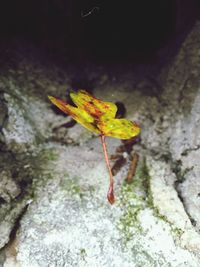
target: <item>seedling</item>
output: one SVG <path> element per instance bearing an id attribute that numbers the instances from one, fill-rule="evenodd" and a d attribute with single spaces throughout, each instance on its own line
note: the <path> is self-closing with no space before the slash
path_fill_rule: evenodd
<path id="1" fill-rule="evenodd" d="M 114 192 L 114 182 L 108 155 L 106 142 L 105 141 L 105 137 L 108 136 L 121 139 L 129 139 L 139 134 L 140 130 L 141 130 L 139 125 L 124 118 L 120 119 L 115 118 L 117 110 L 117 106 L 111 102 L 105 102 L 98 99 L 93 96 L 84 90 L 81 90 L 77 92 L 71 92 L 70 96 L 72 100 L 76 106 L 72 106 L 62 100 L 49 96 L 50 101 L 66 114 L 71 115 L 72 118 L 86 128 L 94 133 L 100 135 L 101 140 L 103 148 L 105 158 L 109 174 L 110 180 L 109 187 L 107 195 L 108 200 L 112 205 L 115 201 Z"/>

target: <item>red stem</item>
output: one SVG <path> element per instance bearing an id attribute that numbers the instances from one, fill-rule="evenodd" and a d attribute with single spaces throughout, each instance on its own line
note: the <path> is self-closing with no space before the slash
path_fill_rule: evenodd
<path id="1" fill-rule="evenodd" d="M 115 202 L 114 191 L 114 182 L 112 173 L 110 164 L 107 150 L 107 146 L 105 140 L 105 135 L 100 135 L 103 148 L 105 158 L 109 174 L 110 181 L 109 188 L 107 195 L 108 201 L 109 201 L 111 205 L 112 204 Z"/>

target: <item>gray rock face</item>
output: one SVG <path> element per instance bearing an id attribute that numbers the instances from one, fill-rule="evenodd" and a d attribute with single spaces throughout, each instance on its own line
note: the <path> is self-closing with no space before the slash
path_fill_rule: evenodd
<path id="1" fill-rule="evenodd" d="M 122 82 L 114 82 L 102 75 L 94 89 L 94 95 L 102 99 L 114 102 L 121 100 L 127 108 L 127 118 L 142 123 L 141 142 L 134 146 L 134 150 L 139 154 L 139 161 L 135 177 L 131 185 L 124 182 L 130 164 L 131 156 L 125 153 L 126 162 L 119 170 L 115 177 L 115 192 L 117 201 L 113 206 L 109 205 L 106 198 L 108 183 L 108 176 L 99 139 L 79 125 L 62 129 L 54 128 L 71 119 L 59 116 L 53 112 L 44 96 L 64 94 L 64 88 L 60 84 L 57 71 L 53 76 L 50 70 L 44 71 L 40 65 L 32 66 L 30 62 L 21 63 L 17 69 L 9 70 L 8 81 L 4 77 L 0 77 L 4 93 L 0 101 L 4 103 L 3 108 L 5 115 L 0 116 L 1 129 L 5 150 L 1 152 L 0 173 L 1 177 L 0 188 L 0 245 L 2 249 L 0 256 L 0 264 L 5 267 L 88 266 L 138 267 L 161 266 L 181 267 L 185 266 L 200 267 L 200 224 L 200 186 L 199 179 L 200 173 L 199 162 L 200 136 L 200 80 L 199 76 L 200 64 L 199 36 L 200 24 L 198 22 L 183 44 L 178 54 L 171 64 L 163 69 L 154 83 L 145 77 L 138 78 L 134 71 Z M 110 154 L 116 154 L 116 150 L 121 144 L 119 140 L 108 138 L 107 141 Z M 152 95 L 145 95 L 145 88 L 149 87 L 153 91 L 158 85 L 163 88 L 162 93 Z M 23 80 L 28 70 L 29 81 Z M 7 121 L 4 125 L 5 116 Z"/>
<path id="2" fill-rule="evenodd" d="M 16 181 L 13 181 L 11 177 L 11 173 L 7 171 L 8 172 L 4 171 L 3 170 L 0 174 L 1 180 L 0 190 L 0 194 L 2 199 L 2 201 L 9 202 L 14 198 L 18 196 L 20 193 L 21 192 L 20 189 L 15 182 Z"/>

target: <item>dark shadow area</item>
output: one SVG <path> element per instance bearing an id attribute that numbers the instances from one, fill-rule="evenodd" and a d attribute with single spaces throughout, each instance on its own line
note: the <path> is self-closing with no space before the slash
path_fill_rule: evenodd
<path id="1" fill-rule="evenodd" d="M 141 80 L 146 79 L 145 92 L 140 89 L 144 94 L 151 95 L 158 97 L 163 90 L 156 78 L 159 74 L 163 66 L 167 65 L 173 58 L 192 27 L 199 17 L 200 3 L 196 0 L 155 0 L 151 1 L 143 0 L 107 1 L 93 0 L 32 0 L 28 1 L 22 0 L 2 0 L 0 4 L 0 66 L 1 72 L 8 68 L 15 69 L 25 59 L 43 65 L 46 70 L 55 65 L 60 66 L 62 70 L 58 75 L 61 84 L 67 84 L 66 93 L 73 88 L 75 90 L 82 88 L 91 92 L 101 76 L 106 76 L 108 80 L 112 81 L 113 85 L 122 83 L 128 79 L 133 88 L 137 87 Z M 64 73 L 68 72 L 70 79 L 66 81 Z"/>
<path id="2" fill-rule="evenodd" d="M 102 62 L 118 63 L 119 62 L 141 62 L 150 60 L 154 57 L 158 50 L 165 46 L 173 39 L 180 34 L 184 33 L 194 22 L 197 19 L 199 11 L 199 2 L 196 0 L 186 1 L 188 0 L 155 0 L 151 1 L 143 0 L 138 1 L 134 0 L 116 1 L 84 0 L 86 1 L 74 0 L 32 0 L 28 1 L 22 0 L 18 1 L 14 0 L 3 0 L 0 4 L 0 35 L 1 49 L 4 49 L 10 41 L 17 40 L 22 40 L 39 47 L 52 56 L 59 57 L 68 61 L 81 61 L 90 59 Z"/>

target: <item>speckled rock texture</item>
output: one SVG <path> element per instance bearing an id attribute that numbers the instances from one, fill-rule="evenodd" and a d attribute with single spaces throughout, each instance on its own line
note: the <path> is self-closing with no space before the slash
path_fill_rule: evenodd
<path id="1" fill-rule="evenodd" d="M 122 153 L 126 163 L 121 166 L 115 176 L 115 186 L 116 202 L 112 207 L 107 201 L 108 175 L 99 138 L 77 124 L 71 127 L 58 127 L 64 123 L 71 123 L 70 118 L 61 115 L 53 109 L 47 98 L 48 94 L 64 98 L 73 73 L 54 66 L 45 66 L 35 60 L 22 58 L 15 67 L 8 67 L 0 76 L 0 142 L 1 146 L 0 157 L 0 267 L 49 267 L 60 266 L 100 267 L 105 266 L 122 267 L 159 267 L 163 266 L 176 267 L 200 267 L 200 179 L 200 134 L 200 35 L 200 23 L 196 23 L 177 53 L 168 65 L 162 68 L 156 77 L 152 77 L 152 72 L 142 75 L 143 70 L 141 66 L 118 77 L 109 75 L 105 72 L 88 69 L 89 80 L 95 80 L 93 94 L 102 99 L 114 102 L 121 101 L 126 106 L 126 117 L 139 122 L 142 127 L 140 142 L 136 143 L 130 153 Z M 135 176 L 131 184 L 124 182 L 135 151 L 140 156 Z M 121 144 L 120 140 L 107 138 L 109 153 L 115 155 Z"/>

